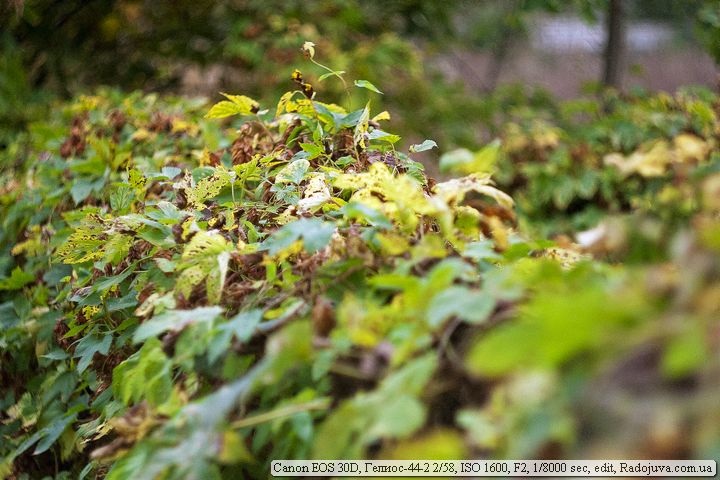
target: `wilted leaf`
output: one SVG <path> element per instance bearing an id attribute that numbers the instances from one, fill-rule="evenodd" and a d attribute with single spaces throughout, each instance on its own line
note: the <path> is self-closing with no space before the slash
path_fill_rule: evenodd
<path id="1" fill-rule="evenodd" d="M 409 147 L 409 151 L 413 153 L 421 152 L 429 150 L 433 148 L 437 148 L 437 143 L 432 140 L 425 140 L 421 143 L 412 145 Z"/>

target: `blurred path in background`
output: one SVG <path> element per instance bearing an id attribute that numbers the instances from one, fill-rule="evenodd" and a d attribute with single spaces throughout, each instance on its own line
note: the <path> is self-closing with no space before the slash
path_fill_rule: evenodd
<path id="1" fill-rule="evenodd" d="M 601 23 L 590 25 L 578 18 L 569 16 L 538 17 L 531 24 L 528 39 L 512 47 L 512 51 L 506 57 L 500 69 L 498 84 L 523 83 L 542 87 L 562 98 L 572 98 L 581 94 L 584 85 L 598 80 L 602 66 L 601 57 L 605 40 L 605 32 Z M 629 24 L 626 33 L 627 49 L 624 64 L 623 87 L 628 88 L 637 86 L 653 90 L 675 91 L 680 86 L 691 84 L 717 88 L 720 72 L 709 55 L 699 46 L 677 38 L 677 34 L 672 28 L 661 23 L 639 22 Z M 488 79 L 493 60 L 492 53 L 486 50 L 454 49 L 451 55 L 437 55 L 433 61 L 448 78 L 463 81 L 471 92 L 488 88 Z"/>

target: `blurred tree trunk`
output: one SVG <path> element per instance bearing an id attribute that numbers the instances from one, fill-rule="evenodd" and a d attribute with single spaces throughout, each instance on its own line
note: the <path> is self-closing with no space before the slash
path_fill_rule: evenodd
<path id="1" fill-rule="evenodd" d="M 604 86 L 609 87 L 620 88 L 621 84 L 621 66 L 625 43 L 625 15 L 623 2 L 626 0 L 609 0 L 606 18 L 606 27 L 607 39 L 603 59 L 603 77 L 602 81 Z"/>
<path id="2" fill-rule="evenodd" d="M 514 41 L 522 30 L 520 26 L 521 4 L 518 0 L 507 1 L 502 4 L 502 12 L 497 42 L 492 51 L 491 61 L 486 74 L 485 92 L 493 91 L 497 86 L 502 70 Z"/>
<path id="3" fill-rule="evenodd" d="M 491 60 L 486 77 L 486 85 L 484 89 L 485 92 L 491 92 L 496 88 L 501 74 L 502 68 L 506 61 L 511 44 L 513 35 L 513 29 L 504 22 L 500 30 L 500 37 L 496 46 L 493 50 Z"/>

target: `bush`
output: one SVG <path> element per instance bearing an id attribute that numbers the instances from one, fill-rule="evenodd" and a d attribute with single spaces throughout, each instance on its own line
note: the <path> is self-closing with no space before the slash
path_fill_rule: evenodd
<path id="1" fill-rule="evenodd" d="M 35 123 L 5 153 L 1 196 L 0 321 L 2 407 L 0 469 L 5 476 L 143 478 L 267 477 L 270 460 L 281 458 L 363 458 L 570 457 L 584 451 L 615 452 L 615 457 L 712 457 L 720 446 L 716 388 L 720 240 L 718 160 L 714 152 L 718 121 L 707 96 L 616 100 L 609 118 L 589 104 L 589 122 L 563 131 L 553 121 L 503 127 L 502 144 L 443 158 L 443 167 L 462 176 L 439 182 L 426 177 L 414 154 L 436 147 L 431 140 L 401 150 L 398 137 L 382 129 L 389 114 L 371 112 L 369 104 L 353 111 L 314 99 L 314 88 L 297 70 L 291 77 L 298 87 L 270 106 L 241 95 L 230 95 L 210 109 L 198 102 L 105 90 L 52 109 L 52 118 Z M 587 209 L 620 214 L 576 238 L 527 239 L 549 209 L 579 225 L 573 205 L 579 199 Z M 660 161 L 601 155 L 628 154 L 653 139 L 673 151 Z M 517 227 L 512 198 L 494 186 L 487 171 L 497 157 L 501 182 L 522 204 L 522 229 Z M 593 171 L 596 190 L 556 194 L 557 187 Z M 694 178 L 678 188 L 683 202 L 656 203 L 679 178 Z M 655 116 L 645 110 L 666 101 L 667 111 Z M 615 428 L 609 440 L 598 425 L 608 420 Z M 629 422 L 641 408 L 648 422 Z M 647 128 L 637 122 L 637 114 L 656 123 Z M 614 209 L 598 198 L 616 200 L 622 208 Z M 374 95 L 374 84 L 354 82 Z M 574 151 L 590 143 L 574 163 Z M 630 122 L 627 135 L 618 126 Z M 638 187 L 623 188 L 633 178 Z"/>

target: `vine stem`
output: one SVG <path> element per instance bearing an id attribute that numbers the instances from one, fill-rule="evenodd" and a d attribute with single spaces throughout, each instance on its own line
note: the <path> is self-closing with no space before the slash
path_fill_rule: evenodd
<path id="1" fill-rule="evenodd" d="M 231 423 L 231 428 L 236 429 L 254 426 L 281 418 L 308 411 L 317 410 L 324 410 L 328 408 L 331 402 L 329 398 L 321 398 L 312 401 L 278 408 L 268 412 L 243 418 Z"/>
<path id="2" fill-rule="evenodd" d="M 341 74 L 334 70 L 318 62 L 312 57 L 308 57 L 312 63 L 324 69 L 336 77 L 339 78 L 343 85 L 344 90 L 348 100 L 348 109 L 352 109 L 352 98 L 349 91 L 347 84 Z"/>

